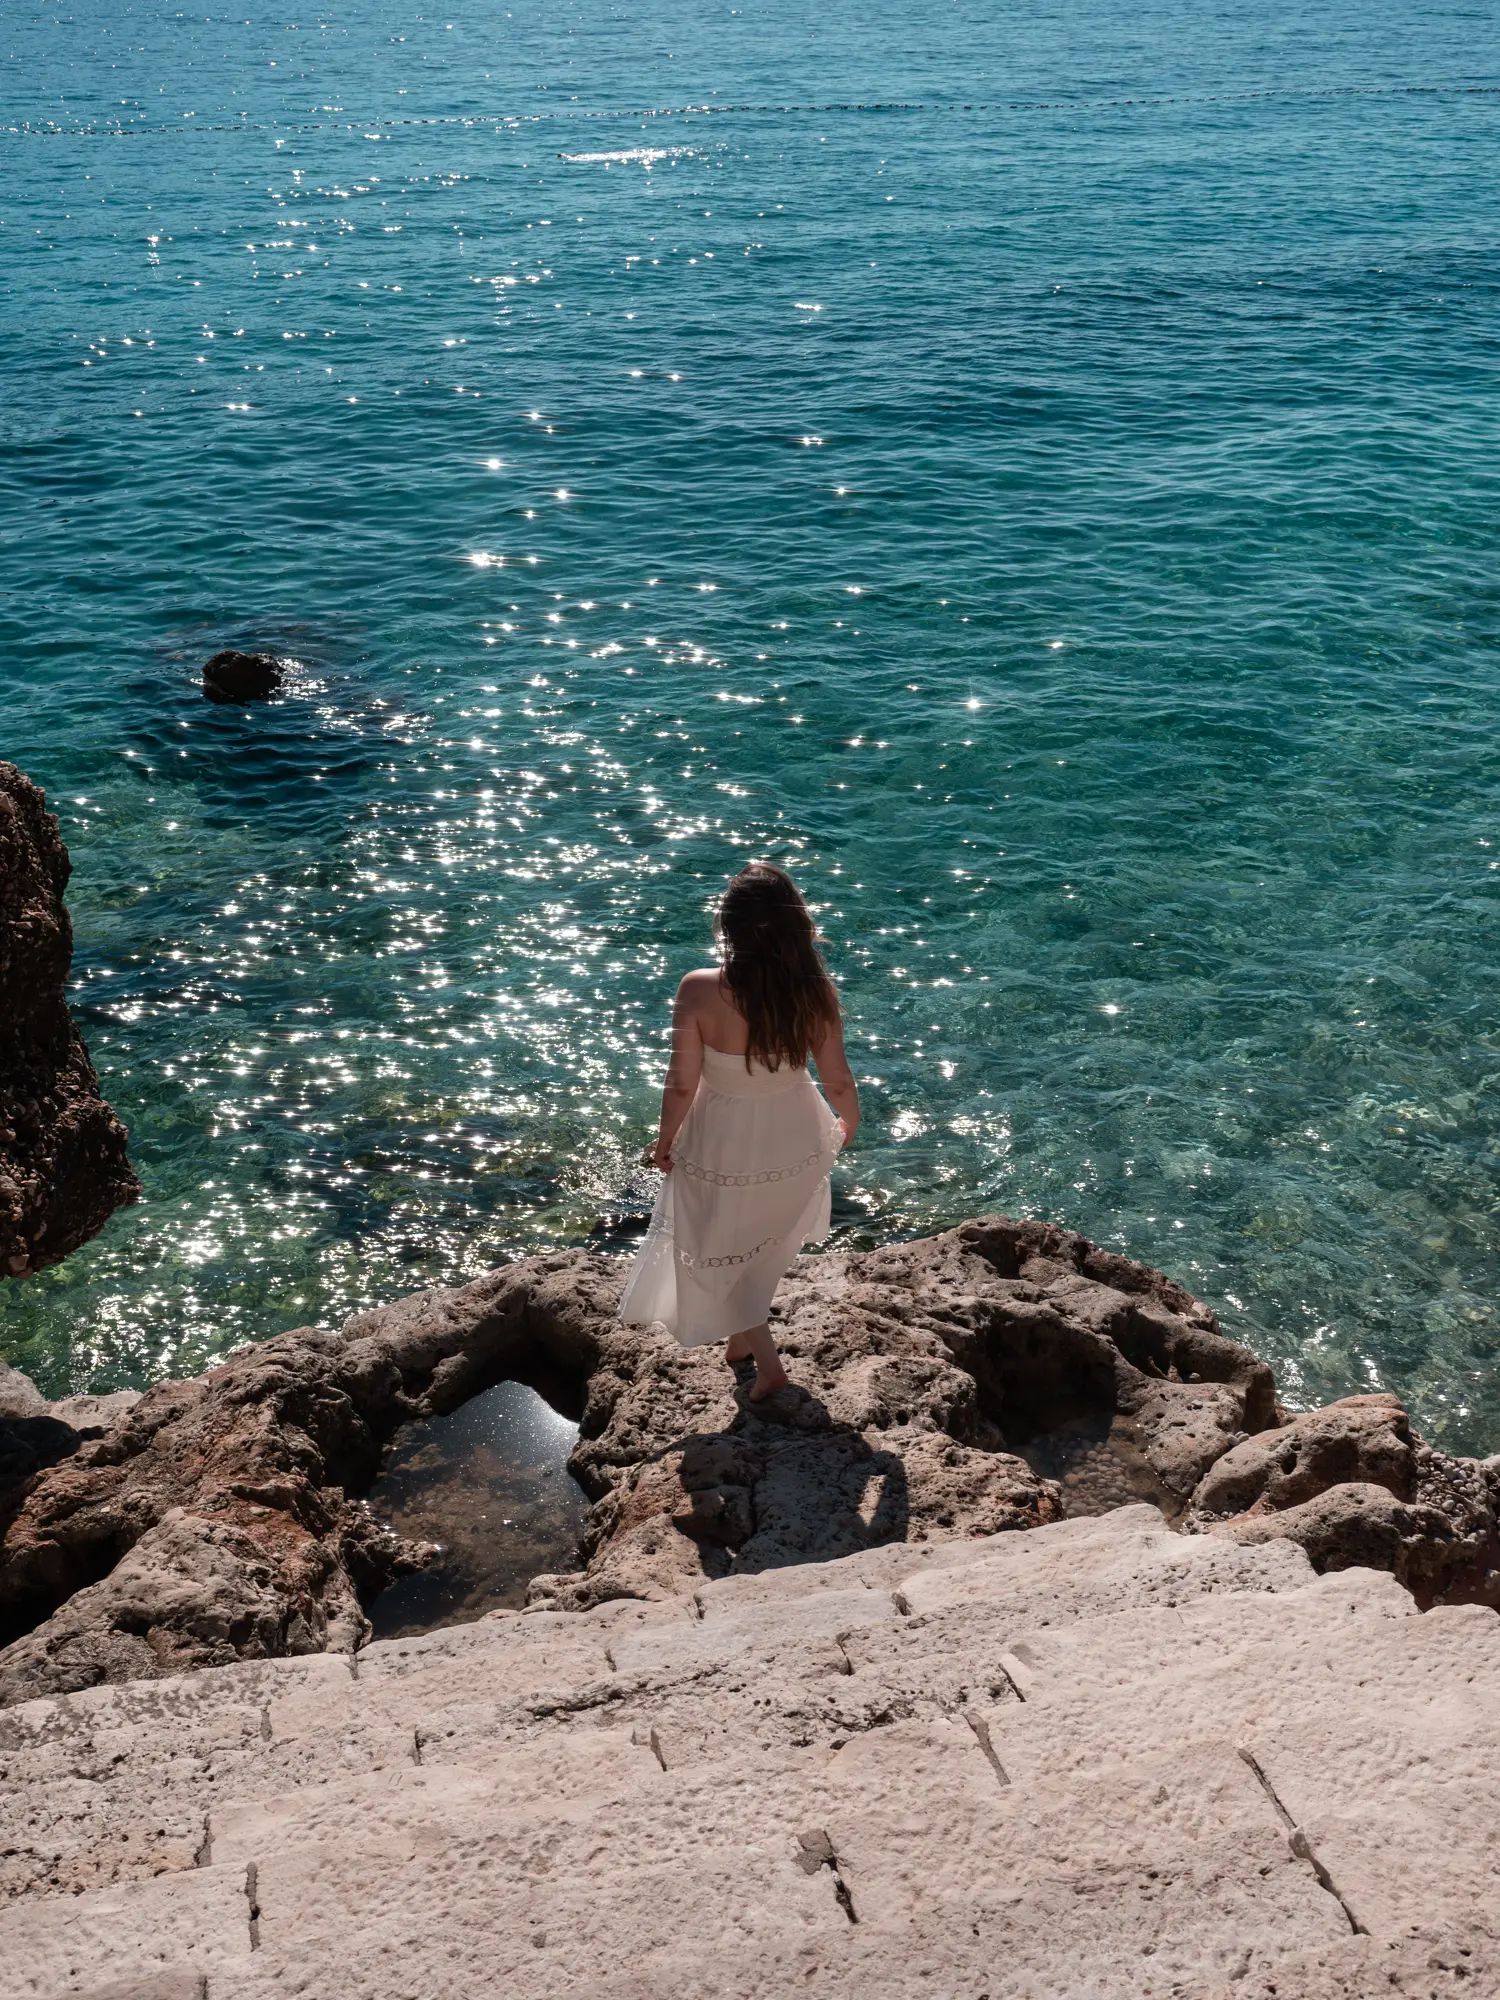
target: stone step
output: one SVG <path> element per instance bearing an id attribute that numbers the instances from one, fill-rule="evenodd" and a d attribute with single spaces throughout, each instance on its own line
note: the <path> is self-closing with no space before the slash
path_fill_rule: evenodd
<path id="1" fill-rule="evenodd" d="M 1131 1854 L 1147 1853 L 1149 1882 L 1201 1881 L 1203 1856 L 1217 1841 L 1222 1868 L 1237 1881 L 1249 1874 L 1264 1935 L 1286 1947 L 1347 1932 L 1347 1916 L 1304 1856 L 1292 1852 L 1276 1806 L 1253 1768 L 1223 1739 L 1141 1756 L 1131 1744 L 1116 1747 L 1113 1770 L 1103 1777 L 1065 1768 L 1061 1782 L 1046 1759 L 1014 1783 L 988 1738 L 965 1721 L 871 1730 L 830 1758 L 809 1757 L 797 1768 L 770 1770 L 754 1752 L 665 1786 L 633 1741 L 600 1742 L 605 1732 L 579 1731 L 567 1752 L 576 1761 L 571 1785 L 557 1765 L 559 1745 L 516 1754 L 501 1774 L 408 1772 L 395 1822 L 383 1805 L 369 1835 L 377 1853 L 408 1854 L 416 1794 L 427 1843 L 458 1842 L 493 1821 L 510 1837 L 518 1820 L 563 1818 L 560 1801 L 570 1795 L 615 1829 L 642 1808 L 652 1823 L 669 1807 L 674 1826 L 707 1853 L 752 1817 L 778 1805 L 784 1843 L 810 1815 L 828 1838 L 856 1909 L 864 1898 L 881 1921 L 928 1929 L 926 1912 L 937 1911 L 944 1929 L 957 1920 L 949 1896 L 974 1909 L 1003 1882 L 1011 1902 L 1020 1891 L 1051 1894 L 1058 1871 L 1078 1879 L 1125 1866 Z M 361 1829 L 379 1779 L 242 1812 L 229 1851 L 248 1861 L 269 1842 L 294 1875 L 296 1850 L 347 1824 L 357 1798 Z M 1245 1937 L 1252 1912 L 1242 1892 L 1222 1924 L 1211 1896 L 1193 1949 L 1210 1957 Z M 1314 1590 L 1308 1603 L 1291 1596 L 1270 1600 L 1282 1620 L 1304 1622 L 1340 1601 L 1328 1590 Z M 610 1799 L 601 1760 L 607 1747 L 627 1781 L 624 1794 Z M 1122 1965 L 1115 1943 L 1102 1936 L 1099 1948 L 1117 1975 Z M 926 1855 L 926 1874 L 938 1870 L 938 1891 L 905 1850 Z M 1221 1674 L 1233 1662 L 1216 1653 L 1212 1663 Z M 214 1855 L 225 1853 L 216 1821 Z M 1175 1621 L 1160 1610 L 1135 1616 Z"/>
<path id="2" fill-rule="evenodd" d="M 879 1549 L 807 1569 L 724 1579 L 680 1600 L 609 1604 L 587 1614 L 518 1614 L 367 1650 L 358 1667 L 322 1657 L 68 1697 L 0 1715 L 0 1849 L 54 1863 L 33 1880 L 86 1893 L 33 1895 L 0 1915 L 0 2000 L 102 1997 L 112 1983 L 173 2000 L 208 1985 L 207 2000 L 414 2000 L 460 1992 L 776 2000 L 792 1992 L 875 2000 L 921 1992 L 1021 2000 L 1212 2000 L 1266 1994 L 1280 1962 L 1307 1967 L 1310 1992 L 1369 1997 L 1340 1981 L 1399 1964 L 1420 1924 L 1438 1932 L 1496 1901 L 1490 1829 L 1500 1806 L 1500 1625 L 1484 1610 L 1418 1613 L 1390 1578 L 1363 1571 L 1313 1579 L 1299 1550 L 1171 1536 L 1148 1508 L 987 1542 Z"/>
<path id="3" fill-rule="evenodd" d="M 670 1949 L 689 1936 L 704 1950 L 834 1939 L 848 1926 L 831 1872 L 801 1866 L 794 1788 L 768 1785 L 753 1761 L 712 1789 L 665 1773 L 650 1747 L 625 1732 L 578 1730 L 565 1743 L 534 1747 L 492 1772 L 415 1768 L 303 1793 L 216 1819 L 214 1849 L 256 1868 L 262 1976 L 296 1973 L 317 1994 L 363 1990 L 348 1969 L 351 1949 L 360 1956 L 373 1992 L 378 1966 L 401 1967 L 402 1991 L 432 1993 L 497 1991 L 562 1992 L 586 1977 L 606 1982 L 622 1959 Z"/>
<path id="4" fill-rule="evenodd" d="M 607 1992 L 625 1931 L 631 1964 L 669 1958 L 690 1937 L 720 1969 L 754 1936 L 759 1965 L 787 1971 L 812 1943 L 821 1973 L 812 1990 L 875 1991 L 870 1932 L 883 1933 L 887 1952 L 938 1964 L 948 1978 L 1049 1977 L 1064 1958 L 1076 1985 L 1037 1990 L 1123 1992 L 1145 1965 L 1180 1976 L 1234 1964 L 1252 1939 L 1259 1954 L 1335 1940 L 1347 1923 L 1306 1862 L 1293 1854 L 1255 1777 L 1229 1747 L 1114 1774 L 1107 1784 L 1029 1797 L 1004 1786 L 967 1725 L 899 1725 L 861 1738 L 815 1772 L 781 1772 L 770 1786 L 751 1754 L 737 1767 L 673 1778 L 614 1743 L 613 1782 L 553 1797 L 547 1758 L 537 1758 L 524 1788 L 453 1770 L 364 1779 L 245 1812 L 216 1839 L 214 1851 L 257 1866 L 262 1980 L 293 1973 L 316 1993 L 381 1992 L 379 1968 L 399 1966 L 411 1992 L 465 1990 L 442 1980 L 550 1993 L 592 1980 Z M 604 1777 L 577 1744 L 579 1783 Z"/>
<path id="5" fill-rule="evenodd" d="M 338 1981 L 351 1938 L 364 1959 L 402 1966 L 415 1991 L 439 1991 L 444 1977 L 550 1993 L 580 1978 L 607 1981 L 627 1928 L 631 1961 L 711 1936 L 789 1955 L 814 1938 L 824 1959 L 847 1951 L 851 1921 L 886 1931 L 906 1952 L 939 1953 L 956 1977 L 994 1964 L 967 1940 L 980 1935 L 1003 1963 L 1026 1961 L 1053 1908 L 1076 1897 L 1101 1915 L 1087 1950 L 1075 1925 L 1068 1939 L 1069 1964 L 1117 1978 L 1170 1933 L 1174 1967 L 1204 1971 L 1256 1927 L 1290 1947 L 1336 1937 L 1344 1916 L 1288 1846 L 1261 1787 L 1228 1745 L 1179 1765 L 1166 1760 L 1094 1787 L 1028 1799 L 1003 1785 L 970 1728 L 958 1723 L 878 1730 L 815 1768 L 764 1770 L 751 1749 L 733 1766 L 671 1774 L 626 1739 L 598 1749 L 574 1742 L 575 1771 L 561 1774 L 551 1752 L 496 1776 L 448 1769 L 362 1779 L 243 1811 L 215 1830 L 214 1854 L 256 1866 L 263 1976 L 279 1965 Z M 1204 1893 L 1207 1854 L 1235 1894 Z"/>
<path id="6" fill-rule="evenodd" d="M 1485 1936 L 1470 1922 L 1460 1930 L 1444 1923 L 1426 1923 L 1413 1935 L 1390 1941 L 1352 1934 L 1334 1944 L 1291 1954 L 1271 1966 L 1232 1972 L 1228 1980 L 1182 1987 L 1173 2000 L 1378 2000 L 1476 2000 L 1500 1993 L 1500 1941 L 1494 1934 L 1492 1917 Z"/>
<path id="7" fill-rule="evenodd" d="M 46 2000 L 50 1996 L 94 1993 L 112 1983 L 144 1985 L 152 1993 L 159 1979 L 167 1991 L 203 1974 L 211 1978 L 252 1956 L 251 1911 L 244 1866 L 195 1868 L 88 1894 L 22 1901 L 0 1911 L 0 1995 L 5 2000 Z"/>

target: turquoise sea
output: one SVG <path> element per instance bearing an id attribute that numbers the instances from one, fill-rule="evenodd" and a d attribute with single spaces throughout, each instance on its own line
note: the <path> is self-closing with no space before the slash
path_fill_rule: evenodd
<path id="1" fill-rule="evenodd" d="M 845 996 L 868 1121 L 837 1182 L 837 1241 L 866 1244 L 995 1208 L 1052 1216 L 1173 1271 L 1273 1362 L 1296 1403 L 1387 1385 L 1449 1446 L 1500 1449 L 1500 1115 L 1500 9 L 1363 0 L 785 5 L 354 0 L 316 11 L 83 4 L 8 13 L 0 34 L 4 366 L 0 749 L 46 787 L 74 856 L 75 1010 L 131 1139 L 147 1198 L 56 1271 L 0 1290 L 0 1350 L 55 1392 L 196 1370 L 232 1345 L 564 1242 L 627 1248 L 651 1195 L 643 1168 L 671 985 L 705 954 L 709 902 L 744 857 L 785 859 L 817 905 Z M 200 663 L 223 644 L 272 647 L 296 661 L 284 700 L 243 710 L 203 701 Z"/>

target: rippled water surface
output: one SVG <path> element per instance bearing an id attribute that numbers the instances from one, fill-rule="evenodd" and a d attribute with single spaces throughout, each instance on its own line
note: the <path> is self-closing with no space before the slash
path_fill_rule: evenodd
<path id="1" fill-rule="evenodd" d="M 625 1246 L 651 1195 L 635 1159 L 653 1113 L 669 988 L 705 951 L 709 899 L 748 855 L 789 861 L 818 907 L 844 989 L 869 1120 L 837 1179 L 837 1238 L 863 1244 L 995 1207 L 1055 1216 L 1180 1275 L 1274 1362 L 1293 1400 L 1392 1385 L 1434 1435 L 1470 1449 L 1500 1447 L 1496 1378 L 1500 520 L 1500 49 L 1495 4 L 1027 5 L 537 5 L 197 15 L 86 0 L 66 16 L 18 10 L 2 26 L 5 330 L 0 749 L 47 787 L 74 857 L 75 1007 L 141 1169 L 147 1199 L 59 1269 L 4 1294 L 4 1352 L 55 1391 L 193 1371 L 230 1345 L 566 1241 Z M 274 648 L 295 662 L 282 700 L 240 710 L 201 699 L 201 660 L 225 643 Z"/>

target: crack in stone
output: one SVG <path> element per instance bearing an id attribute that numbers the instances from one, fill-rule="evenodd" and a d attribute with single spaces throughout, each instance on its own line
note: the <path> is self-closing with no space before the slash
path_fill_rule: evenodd
<path id="1" fill-rule="evenodd" d="M 261 1944 L 259 1927 L 261 1911 L 258 1901 L 258 1865 L 252 1861 L 247 1864 L 244 1892 L 247 1900 L 250 1947 L 252 1951 L 258 1950 Z"/>
<path id="2" fill-rule="evenodd" d="M 1340 1906 L 1354 1935 L 1369 1935 L 1368 1928 L 1359 1919 L 1314 1849 L 1307 1835 L 1287 1809 L 1255 1755 L 1245 1746 L 1239 1746 L 1238 1753 L 1254 1775 L 1287 1830 L 1290 1849 L 1296 1857 L 1308 1863 L 1320 1885 Z"/>
<path id="3" fill-rule="evenodd" d="M 805 1874 L 813 1875 L 826 1866 L 832 1875 L 836 1899 L 851 1925 L 860 1922 L 849 1888 L 842 1877 L 839 1858 L 825 1829 L 810 1829 L 798 1834 L 799 1853 L 796 1857 Z"/>
<path id="4" fill-rule="evenodd" d="M 1002 1655 L 997 1663 L 999 1673 L 1018 1701 L 1025 1703 L 1027 1697 L 1016 1675 L 1005 1662 L 1010 1656 Z"/>

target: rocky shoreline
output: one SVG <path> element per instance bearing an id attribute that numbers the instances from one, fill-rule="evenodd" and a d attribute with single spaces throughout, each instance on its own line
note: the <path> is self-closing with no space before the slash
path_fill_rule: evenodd
<path id="1" fill-rule="evenodd" d="M 448 1411 L 502 1379 L 525 1381 L 581 1425 L 570 1466 L 592 1503 L 576 1570 L 532 1582 L 533 1607 L 577 1611 L 615 1599 L 664 1599 L 714 1580 L 842 1557 L 884 1544 L 982 1537 L 1148 1500 L 1175 1529 L 1239 1542 L 1295 1541 L 1320 1572 L 1359 1565 L 1389 1570 L 1421 1604 L 1500 1603 L 1500 1460 L 1453 1459 L 1414 1436 L 1398 1398 L 1361 1395 L 1297 1417 L 1278 1406 L 1269 1367 L 1220 1332 L 1211 1311 L 1167 1277 L 1053 1225 L 989 1216 L 918 1242 L 798 1260 L 777 1301 L 777 1334 L 795 1386 L 756 1410 L 715 1349 L 683 1350 L 662 1330 L 618 1325 L 619 1259 L 578 1251 L 520 1260 L 463 1289 L 428 1291 L 354 1318 L 340 1332 L 303 1328 L 254 1345 L 196 1380 L 167 1382 L 111 1408 L 44 1405 L 24 1377 L 0 1378 L 0 1678 L 0 1706 L 87 1687 L 289 1654 L 358 1650 L 369 1634 L 364 1605 L 428 1553 L 383 1531 L 360 1500 L 401 1424 Z"/>

